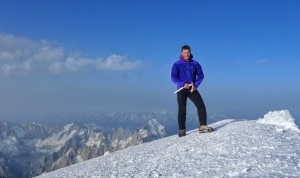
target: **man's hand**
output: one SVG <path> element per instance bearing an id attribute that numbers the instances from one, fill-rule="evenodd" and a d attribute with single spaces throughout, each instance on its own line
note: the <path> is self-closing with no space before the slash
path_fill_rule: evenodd
<path id="1" fill-rule="evenodd" d="M 192 84 L 185 83 L 184 86 L 184 88 L 189 90 L 191 93 L 197 90 L 197 88 Z"/>
<path id="2" fill-rule="evenodd" d="M 185 89 L 189 89 L 191 87 L 190 84 L 186 83 L 185 82 L 184 87 Z"/>
<path id="3" fill-rule="evenodd" d="M 192 84 L 190 91 L 192 93 L 198 89 L 193 85 Z"/>

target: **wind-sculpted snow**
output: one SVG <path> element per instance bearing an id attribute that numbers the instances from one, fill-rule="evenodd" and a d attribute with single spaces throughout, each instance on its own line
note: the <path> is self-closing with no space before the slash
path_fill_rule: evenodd
<path id="1" fill-rule="evenodd" d="M 39 176 L 42 177 L 98 177 L 300 177 L 300 133 L 294 129 L 287 129 L 283 131 L 277 130 L 294 122 L 286 115 L 282 115 L 282 111 L 277 111 L 264 117 L 264 119 L 271 117 L 277 122 L 282 124 L 261 124 L 261 118 L 259 122 L 252 120 L 223 120 L 210 125 L 215 128 L 215 132 L 200 134 L 195 130 L 189 131 L 187 136 L 179 138 L 175 135 L 119 151 L 83 162 L 55 171 Z M 279 115 L 285 117 L 277 118 Z"/>
<path id="2" fill-rule="evenodd" d="M 277 127 L 280 132 L 280 130 L 285 131 L 290 129 L 292 130 L 300 132 L 299 128 L 298 127 L 294 122 L 294 119 L 289 112 L 290 111 L 284 110 L 280 111 L 272 112 L 271 111 L 267 113 L 264 117 L 257 120 L 258 123 L 269 124 L 279 126 Z"/>

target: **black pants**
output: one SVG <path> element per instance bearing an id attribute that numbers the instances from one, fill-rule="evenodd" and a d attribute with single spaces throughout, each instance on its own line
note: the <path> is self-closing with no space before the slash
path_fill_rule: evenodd
<path id="1" fill-rule="evenodd" d="M 201 126 L 202 125 L 206 125 L 207 118 L 207 114 L 205 105 L 201 96 L 199 92 L 198 91 L 194 91 L 192 94 L 188 89 L 183 89 L 177 93 L 178 111 L 178 120 L 179 130 L 185 130 L 186 128 L 186 112 L 187 98 L 190 98 L 197 108 L 198 118 Z"/>

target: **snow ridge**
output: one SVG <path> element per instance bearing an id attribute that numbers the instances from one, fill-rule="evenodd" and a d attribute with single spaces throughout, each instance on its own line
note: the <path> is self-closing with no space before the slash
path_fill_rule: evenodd
<path id="1" fill-rule="evenodd" d="M 293 122 L 286 111 L 277 111 L 266 114 L 264 118 L 257 121 L 251 120 L 239 120 L 229 119 L 220 121 L 210 125 L 215 128 L 216 132 L 200 134 L 195 130 L 189 131 L 187 136 L 180 138 L 176 135 L 157 140 L 102 156 L 55 171 L 39 176 L 40 177 L 142 177 L 300 177 L 300 133 L 295 129 L 290 129 Z M 271 124 L 266 124 L 268 120 L 272 120 Z M 277 129 L 285 129 L 281 132 Z"/>

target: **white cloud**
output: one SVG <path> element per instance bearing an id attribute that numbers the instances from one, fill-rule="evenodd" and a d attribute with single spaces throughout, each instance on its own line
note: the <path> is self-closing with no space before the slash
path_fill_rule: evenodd
<path id="1" fill-rule="evenodd" d="M 61 72 L 61 71 L 63 68 L 63 64 L 60 62 L 55 62 L 51 64 L 50 63 L 49 70 L 49 71 L 53 73 L 57 73 Z"/>
<path id="2" fill-rule="evenodd" d="M 23 38 L 18 38 L 12 35 L 6 34 L 0 34 L 0 61 L 15 60 L 17 60 L 21 58 L 25 58 L 30 55 L 31 49 L 34 45 L 35 47 L 35 43 L 34 41 Z"/>
<path id="3" fill-rule="evenodd" d="M 66 51 L 63 46 L 59 45 L 55 43 L 44 40 L 37 41 L 25 38 L 17 37 L 13 35 L 9 34 L 0 34 L 0 75 L 6 75 L 16 73 L 26 73 L 32 70 L 37 69 L 45 69 L 53 73 L 58 73 L 64 71 L 74 72 L 78 71 L 83 68 L 92 69 L 97 69 L 101 71 L 113 71 L 134 70 L 142 66 L 142 61 L 136 61 L 128 60 L 126 57 L 114 54 L 104 59 L 100 57 L 94 58 L 88 58 L 76 53 L 76 55 L 70 51 Z"/>
<path id="4" fill-rule="evenodd" d="M 26 61 L 22 63 L 9 63 L 5 64 L 0 67 L 0 75 L 7 75 L 13 73 L 13 72 L 18 73 L 25 73 L 29 71 L 30 69 L 31 71 L 32 66 L 32 62 L 30 61 Z"/>
<path id="5" fill-rule="evenodd" d="M 142 64 L 142 62 L 140 61 L 131 61 L 129 60 L 125 57 L 113 54 L 104 60 L 102 59 L 98 59 L 97 62 L 97 68 L 100 70 L 104 71 L 111 70 L 115 71 L 126 70 L 131 70 L 139 68 Z"/>
<path id="6" fill-rule="evenodd" d="M 65 65 L 68 71 L 76 71 L 81 68 L 88 66 L 94 66 L 95 62 L 94 62 L 95 60 L 84 58 L 78 58 L 78 59 L 71 57 L 67 58 L 67 59 L 65 63 Z"/>
<path id="7" fill-rule="evenodd" d="M 36 61 L 51 61 L 61 59 L 64 57 L 64 49 L 61 47 L 55 47 L 47 45 L 45 46 L 40 46 L 40 48 L 36 50 L 36 53 L 32 55 L 32 59 Z"/>
<path id="8" fill-rule="evenodd" d="M 13 54 L 6 51 L 2 51 L 0 54 L 0 61 L 3 60 L 13 60 L 14 59 L 14 55 Z"/>
<path id="9" fill-rule="evenodd" d="M 0 74 L 5 75 L 16 73 L 26 73 L 34 69 L 33 66 L 35 66 L 38 68 L 43 66 L 48 65 L 45 61 L 61 60 L 63 59 L 64 51 L 62 47 L 56 46 L 45 40 L 40 41 L 36 41 L 24 38 L 16 37 L 14 35 L 6 34 L 0 34 Z"/>
<path id="10" fill-rule="evenodd" d="M 5 75 L 10 74 L 12 70 L 14 70 L 15 67 L 14 64 L 5 64 L 1 66 L 0 70 L 0 74 Z"/>
<path id="11" fill-rule="evenodd" d="M 25 70 L 23 71 L 27 71 L 31 70 L 32 66 L 32 63 L 34 63 L 30 60 L 25 61 L 22 65 L 21 63 L 21 69 Z"/>

